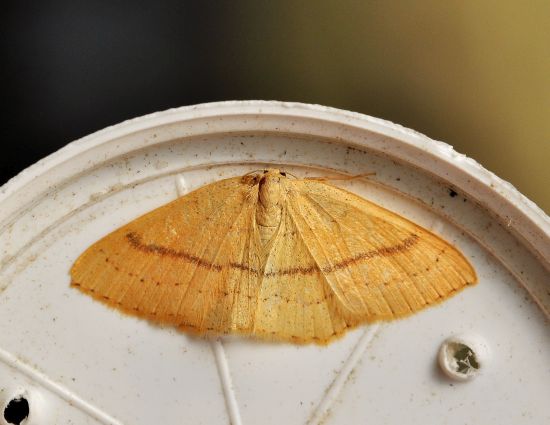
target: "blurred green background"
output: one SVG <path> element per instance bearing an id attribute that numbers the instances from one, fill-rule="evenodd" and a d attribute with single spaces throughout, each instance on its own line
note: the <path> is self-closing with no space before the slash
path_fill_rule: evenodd
<path id="1" fill-rule="evenodd" d="M 69 141 L 125 119 L 166 108 L 218 100 L 249 99 L 284 100 L 323 104 L 388 119 L 450 144 L 512 184 L 550 213 L 550 1 L 422 1 L 250 1 L 196 2 L 185 1 L 149 2 L 87 2 L 83 5 L 65 1 L 28 6 L 15 3 L 7 9 L 2 41 L 6 63 L 3 74 L 9 98 L 16 106 L 4 130 L 14 142 L 13 151 L 2 158 L 3 180 Z"/>

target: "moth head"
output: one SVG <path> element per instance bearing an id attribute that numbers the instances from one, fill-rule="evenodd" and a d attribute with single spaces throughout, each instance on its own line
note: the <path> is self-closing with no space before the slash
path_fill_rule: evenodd
<path id="1" fill-rule="evenodd" d="M 264 168 L 263 173 L 261 180 L 265 179 L 267 178 L 272 179 L 275 181 L 279 181 L 283 178 L 286 178 L 286 172 L 282 171 L 278 169 L 265 169 Z"/>
<path id="2" fill-rule="evenodd" d="M 286 179 L 286 176 L 277 169 L 268 169 L 263 171 L 258 182 L 259 188 L 259 196 L 260 202 L 264 205 L 275 205 L 279 204 L 282 189 L 281 186 L 282 180 Z"/>
<path id="3" fill-rule="evenodd" d="M 264 169 L 262 170 L 257 170 L 246 174 L 242 177 L 241 182 L 245 184 L 253 186 L 259 184 L 261 185 L 265 183 L 267 178 L 271 182 L 280 182 L 283 178 L 287 178 L 287 173 L 278 169 Z"/>

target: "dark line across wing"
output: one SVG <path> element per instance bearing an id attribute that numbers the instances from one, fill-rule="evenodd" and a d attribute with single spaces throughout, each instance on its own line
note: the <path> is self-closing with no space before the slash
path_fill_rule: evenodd
<path id="1" fill-rule="evenodd" d="M 397 245 L 381 248 L 360 253 L 334 264 L 320 268 L 316 265 L 308 267 L 296 267 L 265 273 L 264 277 L 273 277 L 298 274 L 305 275 L 316 273 L 321 271 L 324 273 L 330 273 L 344 268 L 361 261 L 380 256 L 391 256 L 406 251 L 418 242 L 420 236 L 413 234 Z M 200 267 L 212 269 L 219 272 L 226 268 L 236 269 L 249 272 L 257 275 L 261 273 L 260 269 L 250 267 L 245 264 L 233 262 L 226 264 L 212 263 L 184 251 L 181 251 L 154 244 L 145 244 L 139 235 L 131 231 L 125 235 L 130 245 L 134 248 L 143 252 L 164 256 L 183 259 Z"/>

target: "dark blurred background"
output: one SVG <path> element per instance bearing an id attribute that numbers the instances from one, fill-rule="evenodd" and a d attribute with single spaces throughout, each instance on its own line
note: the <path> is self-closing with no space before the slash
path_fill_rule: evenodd
<path id="1" fill-rule="evenodd" d="M 523 1 L 238 1 L 88 2 L 46 1 L 2 3 L 1 47 L 4 108 L 0 160 L 0 184 L 34 162 L 75 139 L 122 120 L 173 107 L 220 100 L 251 99 L 280 100 L 316 103 L 360 112 L 391 120 L 453 145 L 511 183 L 547 211 L 550 206 L 550 1 Z"/>

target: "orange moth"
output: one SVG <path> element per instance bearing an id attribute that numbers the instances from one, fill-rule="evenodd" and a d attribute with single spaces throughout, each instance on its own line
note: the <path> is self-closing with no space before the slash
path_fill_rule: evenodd
<path id="1" fill-rule="evenodd" d="M 306 343 L 325 344 L 342 335 L 346 330 L 368 322 L 401 318 L 445 299 L 477 281 L 474 269 L 456 248 L 427 230 L 396 214 L 321 179 L 293 179 L 275 168 L 211 183 L 135 219 L 92 245 L 77 259 L 71 270 L 72 286 L 102 302 L 121 311 L 199 335 L 242 334 L 264 339 Z"/>

